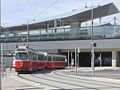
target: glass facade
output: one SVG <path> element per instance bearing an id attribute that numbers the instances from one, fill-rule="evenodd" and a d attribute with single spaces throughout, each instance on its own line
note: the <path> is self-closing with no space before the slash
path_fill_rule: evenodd
<path id="1" fill-rule="evenodd" d="M 43 40 L 47 41 L 48 39 L 48 41 L 53 40 L 77 40 L 75 39 L 80 40 L 86 40 L 91 39 L 92 33 L 91 26 L 87 27 L 82 27 L 78 30 L 79 29 L 74 29 L 72 30 L 69 26 L 67 27 L 60 27 L 56 28 L 39 30 L 38 28 L 38 30 L 30 31 L 29 38 L 30 41 L 45 41 Z M 93 38 L 96 39 L 101 39 L 120 38 L 120 25 L 115 25 L 117 26 L 111 25 L 107 25 L 109 26 L 94 26 L 93 29 Z M 26 42 L 27 40 L 27 31 L 25 32 L 14 33 L 10 32 L 8 30 L 5 32 L 0 34 L 0 40 L 3 42 Z"/>

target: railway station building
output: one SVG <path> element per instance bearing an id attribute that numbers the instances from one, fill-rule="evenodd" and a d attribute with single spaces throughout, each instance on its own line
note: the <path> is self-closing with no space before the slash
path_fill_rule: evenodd
<path id="1" fill-rule="evenodd" d="M 11 64 L 12 58 L 8 57 L 16 47 L 16 45 L 26 45 L 33 49 L 37 51 L 41 51 L 51 53 L 62 54 L 67 56 L 68 58 L 68 53 L 69 51 L 69 56 L 70 62 L 71 64 L 71 58 L 75 58 L 75 47 L 79 47 L 78 48 L 80 52 L 76 52 L 79 57 L 78 66 L 83 67 L 90 67 L 91 65 L 91 39 L 93 40 L 95 44 L 94 51 L 95 56 L 94 60 L 95 62 L 95 66 L 100 66 L 100 59 L 101 61 L 101 66 L 120 67 L 120 25 L 116 25 L 116 24 L 113 25 L 109 23 L 103 25 L 95 26 L 95 23 L 91 26 L 81 27 L 81 23 L 89 21 L 93 19 L 93 23 L 94 23 L 94 19 L 100 18 L 119 13 L 119 11 L 116 6 L 112 3 L 106 5 L 95 7 L 97 8 L 90 9 L 86 9 L 82 11 L 77 11 L 70 13 L 66 15 L 63 15 L 56 17 L 44 19 L 39 22 L 33 23 L 27 23 L 26 25 L 22 25 L 9 27 L 2 28 L 0 31 L 0 39 L 2 43 L 3 46 L 4 60 L 8 65 L 8 66 Z"/>

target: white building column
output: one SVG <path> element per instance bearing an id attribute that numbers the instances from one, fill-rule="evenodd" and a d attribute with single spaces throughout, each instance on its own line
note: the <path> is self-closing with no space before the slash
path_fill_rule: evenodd
<path id="1" fill-rule="evenodd" d="M 117 59 L 117 52 L 116 51 L 112 51 L 112 67 L 116 67 L 117 63 L 116 65 Z"/>

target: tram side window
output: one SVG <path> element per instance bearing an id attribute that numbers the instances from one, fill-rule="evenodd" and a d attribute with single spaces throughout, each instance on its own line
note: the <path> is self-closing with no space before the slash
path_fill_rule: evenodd
<path id="1" fill-rule="evenodd" d="M 65 57 L 61 57 L 61 61 L 65 61 Z"/>
<path id="2" fill-rule="evenodd" d="M 65 61 L 65 58 L 63 57 L 54 57 L 54 61 Z"/>
<path id="3" fill-rule="evenodd" d="M 38 55 L 38 60 L 40 61 L 44 61 L 44 56 L 42 55 Z"/>
<path id="4" fill-rule="evenodd" d="M 53 61 L 61 61 L 61 57 L 58 57 L 54 56 L 53 59 Z"/>
<path id="5" fill-rule="evenodd" d="M 33 60 L 32 55 L 32 53 L 29 53 L 29 59 L 32 60 Z"/>
<path id="6" fill-rule="evenodd" d="M 37 58 L 36 56 L 38 55 L 34 54 L 33 55 L 33 59 L 34 61 L 38 59 Z"/>
<path id="7" fill-rule="evenodd" d="M 35 61 L 37 60 L 37 55 L 34 53 L 30 52 L 29 55 L 30 60 Z"/>
<path id="8" fill-rule="evenodd" d="M 48 56 L 48 61 L 51 61 L 51 56 Z"/>
<path id="9" fill-rule="evenodd" d="M 59 57 L 60 59 L 60 61 L 64 61 L 64 57 Z"/>
<path id="10" fill-rule="evenodd" d="M 48 61 L 48 57 L 46 56 L 44 56 L 44 60 L 47 61 Z"/>
<path id="11" fill-rule="evenodd" d="M 53 61 L 58 61 L 58 58 L 55 56 L 53 56 Z"/>
<path id="12" fill-rule="evenodd" d="M 38 60 L 40 61 L 41 60 L 41 56 L 39 54 L 38 56 Z"/>
<path id="13" fill-rule="evenodd" d="M 53 61 L 56 61 L 56 57 L 54 55 L 53 57 Z"/>

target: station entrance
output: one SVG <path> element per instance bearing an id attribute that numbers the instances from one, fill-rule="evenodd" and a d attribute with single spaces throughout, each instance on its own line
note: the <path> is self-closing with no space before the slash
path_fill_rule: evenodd
<path id="1" fill-rule="evenodd" d="M 112 52 L 95 52 L 95 54 L 94 63 L 95 67 L 104 66 L 112 66 Z M 91 67 L 91 52 L 83 52 L 79 53 L 79 60 L 77 57 L 77 65 L 80 67 Z M 76 53 L 72 52 L 72 58 L 71 56 L 71 52 L 69 55 L 69 62 L 70 66 L 72 62 L 72 59 L 74 59 L 74 65 L 72 66 L 75 66 L 75 54 Z M 63 53 L 67 56 L 68 58 L 67 54 L 68 53 Z"/>

